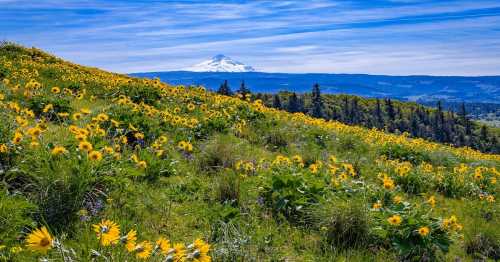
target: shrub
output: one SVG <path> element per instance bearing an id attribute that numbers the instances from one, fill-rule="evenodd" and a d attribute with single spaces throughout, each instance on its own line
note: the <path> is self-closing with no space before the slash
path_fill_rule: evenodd
<path id="1" fill-rule="evenodd" d="M 449 173 L 445 173 L 441 175 L 436 184 L 436 189 L 443 194 L 448 197 L 452 197 L 457 198 L 472 195 L 476 191 L 476 187 L 474 187 L 474 184 L 470 182 L 465 178 L 463 174 Z"/>
<path id="2" fill-rule="evenodd" d="M 413 206 L 408 203 L 401 203 L 388 208 L 382 208 L 382 210 L 374 212 L 378 226 L 374 230 L 380 239 L 386 239 L 388 245 L 392 245 L 393 249 L 397 252 L 402 261 L 437 261 L 442 259 L 442 254 L 447 253 L 452 242 L 452 237 L 460 226 L 455 218 L 444 219 L 433 217 L 422 207 Z M 447 228 L 443 226 L 443 221 L 447 221 Z"/>
<path id="3" fill-rule="evenodd" d="M 211 135 L 215 133 L 220 133 L 225 134 L 229 130 L 230 124 L 225 118 L 221 117 L 213 117 L 209 119 L 204 123 L 195 128 L 194 133 L 197 139 L 198 138 L 206 138 Z"/>
<path id="4" fill-rule="evenodd" d="M 284 133 L 280 130 L 272 129 L 274 130 L 269 131 L 269 132 L 265 138 L 266 144 L 270 150 L 277 151 L 282 150 L 287 148 L 288 144 L 288 142 Z"/>
<path id="5" fill-rule="evenodd" d="M 476 235 L 471 239 L 467 240 L 465 244 L 465 249 L 468 254 L 480 259 L 484 259 L 489 258 L 495 260 L 495 261 L 500 260 L 500 237 L 490 234 L 480 233 Z"/>
<path id="6" fill-rule="evenodd" d="M 23 194 L 38 206 L 38 210 L 34 213 L 35 220 L 46 224 L 56 231 L 68 230 L 78 219 L 77 212 L 82 209 L 89 200 L 90 195 L 99 195 L 106 190 L 103 184 L 108 172 L 112 172 L 110 167 L 104 159 L 101 164 L 96 165 L 89 162 L 86 158 L 82 159 L 69 159 L 62 157 L 58 159 L 51 158 L 50 153 L 40 150 L 30 151 L 25 154 L 25 162 L 18 163 L 18 169 L 11 171 L 16 173 L 15 178 L 30 178 L 25 182 Z"/>
<path id="7" fill-rule="evenodd" d="M 26 199 L 21 196 L 9 195 L 6 193 L 5 189 L 1 188 L 0 189 L 0 245 L 4 245 L 15 241 L 25 227 L 28 227 L 33 224 L 33 222 L 30 217 L 31 212 L 35 209 L 34 205 L 29 203 Z"/>
<path id="8" fill-rule="evenodd" d="M 131 98 L 133 102 L 138 103 L 144 102 L 149 105 L 156 105 L 161 98 L 161 90 L 153 86 L 140 85 L 134 84 L 124 85 L 124 86 L 120 87 L 120 93 L 125 95 Z"/>
<path id="9" fill-rule="evenodd" d="M 37 115 L 43 115 L 51 121 L 62 121 L 62 119 L 56 115 L 59 113 L 71 113 L 74 111 L 70 105 L 70 101 L 66 99 L 57 97 L 49 96 L 35 96 L 26 103 L 28 103 L 27 107 L 31 109 Z M 53 107 L 52 111 L 47 112 L 43 112 L 44 108 L 51 103 Z"/>
<path id="10" fill-rule="evenodd" d="M 419 194 L 431 191 L 433 189 L 434 185 L 432 178 L 424 173 L 418 171 L 414 169 L 409 172 L 405 175 L 401 176 L 396 174 L 395 179 L 397 185 L 400 186 L 403 191 L 410 194 Z"/>
<path id="11" fill-rule="evenodd" d="M 168 177 L 177 174 L 176 166 L 177 162 L 164 153 L 164 155 L 159 159 L 151 153 L 142 150 L 140 155 L 139 153 L 139 158 L 147 163 L 147 167 L 144 170 L 144 172 L 140 172 L 137 174 L 140 178 L 149 182 L 155 182 L 161 177 Z"/>
<path id="12" fill-rule="evenodd" d="M 114 119 L 122 123 L 128 123 L 140 130 L 145 136 L 144 140 L 148 141 L 161 135 L 163 130 L 162 126 L 158 120 L 150 118 L 146 118 L 141 112 L 136 112 L 125 106 L 113 105 L 108 111 L 108 115 L 113 115 Z M 134 137 L 134 132 L 129 132 L 126 134 L 130 145 L 134 145 L 144 143 L 138 140 Z"/>
<path id="13" fill-rule="evenodd" d="M 315 212 L 316 214 L 320 214 L 319 220 L 319 225 L 324 238 L 325 248 L 329 250 L 353 248 L 360 248 L 369 243 L 370 235 L 370 219 L 368 211 L 364 204 L 354 199 L 350 199 L 346 200 L 341 200 L 329 204 L 330 207 L 321 206 L 321 209 Z"/>
<path id="14" fill-rule="evenodd" d="M 426 154 L 398 144 L 388 144 L 390 143 L 384 145 L 381 149 L 380 154 L 385 156 L 389 159 L 394 160 L 399 160 L 403 162 L 406 161 L 410 162 L 415 165 L 417 165 L 423 162 L 429 162 L 431 161 L 430 157 Z"/>
<path id="15" fill-rule="evenodd" d="M 224 204 L 228 204 L 232 206 L 238 206 L 240 199 L 240 183 L 238 175 L 232 172 L 225 172 L 218 176 L 215 188 L 215 198 L 219 203 Z"/>
<path id="16" fill-rule="evenodd" d="M 235 164 L 237 155 L 237 150 L 235 146 L 233 137 L 229 136 L 221 135 L 223 136 L 216 136 L 206 144 L 202 150 L 202 154 L 199 156 L 198 165 L 201 170 L 208 171 L 214 171 L 222 169 L 231 167 Z"/>
<path id="17" fill-rule="evenodd" d="M 299 173 L 291 172 L 291 170 L 282 169 L 283 171 L 272 174 L 267 185 L 262 189 L 261 196 L 266 206 L 272 209 L 273 213 L 281 215 L 292 222 L 303 223 L 308 223 L 302 219 L 304 219 L 307 212 L 305 210 L 310 208 L 319 202 L 320 198 L 325 192 L 325 185 L 323 181 L 311 176 Z"/>
<path id="18" fill-rule="evenodd" d="M 212 235 L 211 239 L 216 242 L 218 248 L 214 250 L 213 255 L 213 261 L 254 261 L 255 257 L 250 251 L 250 242 L 251 238 L 246 234 L 238 224 L 231 222 L 228 223 L 220 222 L 212 226 L 212 228 L 217 228 L 217 238 Z"/>

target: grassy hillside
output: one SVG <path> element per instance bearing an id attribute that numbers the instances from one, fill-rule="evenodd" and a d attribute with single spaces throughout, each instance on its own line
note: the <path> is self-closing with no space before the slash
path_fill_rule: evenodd
<path id="1" fill-rule="evenodd" d="M 482 153 L 466 148 L 457 148 L 310 117 L 302 114 L 292 114 L 266 107 L 258 100 L 222 96 L 197 88 L 169 85 L 156 80 L 138 79 L 68 63 L 38 50 L 4 43 L 0 48 L 0 166 L 0 259 L 7 261 L 33 261 L 44 257 L 58 261 L 256 261 L 365 261 L 420 260 L 424 261 L 484 258 L 499 258 L 500 232 L 497 202 L 500 156 Z"/>

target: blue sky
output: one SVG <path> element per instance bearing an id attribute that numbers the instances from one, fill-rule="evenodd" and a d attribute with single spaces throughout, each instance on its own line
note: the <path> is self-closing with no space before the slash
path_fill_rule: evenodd
<path id="1" fill-rule="evenodd" d="M 94 0 L 80 1 L 41 0 L 37 1 L 13 0 L 0 0 L 0 39 L 13 41 L 29 46 L 36 46 L 74 62 L 120 72 L 168 71 L 185 68 L 221 53 L 254 67 L 259 71 L 282 72 L 363 73 L 401 75 L 425 74 L 436 75 L 500 75 L 500 0 L 494 0 L 357 0 L 298 0 L 210 1 L 206 0 L 164 1 L 98 1 Z"/>

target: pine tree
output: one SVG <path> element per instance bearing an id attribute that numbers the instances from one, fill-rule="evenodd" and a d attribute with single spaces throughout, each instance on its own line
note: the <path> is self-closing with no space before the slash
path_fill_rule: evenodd
<path id="1" fill-rule="evenodd" d="M 251 92 L 246 86 L 244 81 L 242 81 L 240 87 L 237 92 L 245 97 L 246 95 L 251 93 Z"/>
<path id="2" fill-rule="evenodd" d="M 351 119 L 351 123 L 356 124 L 358 124 L 360 121 L 358 103 L 358 99 L 359 98 L 355 97 L 351 100 L 351 116 L 350 114 Z"/>
<path id="3" fill-rule="evenodd" d="M 472 132 L 471 123 L 467 116 L 467 112 L 466 110 L 465 103 L 462 103 L 461 105 L 459 114 L 461 123 L 464 126 L 466 135 L 471 135 Z"/>
<path id="4" fill-rule="evenodd" d="M 298 98 L 298 111 L 296 112 L 306 112 L 305 105 L 305 100 L 304 95 L 299 95 Z"/>
<path id="5" fill-rule="evenodd" d="M 482 150 L 487 150 L 489 147 L 489 137 L 488 130 L 486 126 L 487 125 L 482 125 L 480 129 L 479 139 L 479 143 L 481 146 Z"/>
<path id="6" fill-rule="evenodd" d="M 377 98 L 376 101 L 375 113 L 376 119 L 376 127 L 378 128 L 382 128 L 384 126 L 384 122 L 382 112 L 380 101 L 381 100 Z"/>
<path id="7" fill-rule="evenodd" d="M 216 92 L 222 95 L 231 96 L 232 94 L 232 92 L 228 84 L 228 82 L 226 79 L 223 84 L 222 83 L 218 91 Z"/>
<path id="8" fill-rule="evenodd" d="M 343 99 L 343 114 L 341 118 L 344 123 L 350 123 L 350 118 L 349 101 L 347 96 L 344 96 Z"/>
<path id="9" fill-rule="evenodd" d="M 299 112 L 299 102 L 296 94 L 295 92 L 290 95 L 289 100 L 287 106 L 287 111 L 293 113 Z"/>
<path id="10" fill-rule="evenodd" d="M 419 124 L 416 112 L 413 110 L 412 109 L 410 116 L 410 134 L 411 132 L 412 136 L 417 137 L 419 132 Z"/>
<path id="11" fill-rule="evenodd" d="M 388 122 L 386 126 L 386 127 L 389 132 L 393 132 L 395 129 L 395 119 L 396 115 L 394 107 L 392 103 L 391 99 L 386 99 L 385 102 L 385 107 L 388 118 Z"/>
<path id="12" fill-rule="evenodd" d="M 434 130 L 436 137 L 437 141 L 442 142 L 446 141 L 445 140 L 444 127 L 444 118 L 442 106 L 441 101 L 438 101 L 437 104 L 437 111 L 435 115 L 434 126 Z"/>
<path id="13" fill-rule="evenodd" d="M 313 87 L 312 92 L 312 98 L 311 96 L 312 102 L 312 116 L 318 118 L 324 117 L 323 116 L 323 111 L 322 113 L 323 103 L 320 89 L 319 84 L 315 84 Z"/>
<path id="14" fill-rule="evenodd" d="M 278 94 L 275 94 L 273 98 L 273 108 L 280 109 L 282 108 L 282 106 L 280 98 Z"/>
<path id="15" fill-rule="evenodd" d="M 385 102 L 385 107 L 387 115 L 390 121 L 393 122 L 395 119 L 395 112 L 391 99 L 386 99 Z"/>
<path id="16" fill-rule="evenodd" d="M 487 125 L 482 125 L 480 131 L 480 136 L 479 138 L 481 141 L 488 142 L 489 139 L 488 130 L 486 126 Z"/>

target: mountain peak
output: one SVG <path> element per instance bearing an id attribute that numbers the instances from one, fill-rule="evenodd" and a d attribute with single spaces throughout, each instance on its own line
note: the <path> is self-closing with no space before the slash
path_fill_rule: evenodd
<path id="1" fill-rule="evenodd" d="M 222 54 L 219 54 L 213 57 L 212 58 L 213 61 L 219 61 L 225 59 L 227 59 L 232 60 L 232 59 Z"/>
<path id="2" fill-rule="evenodd" d="M 185 69 L 186 71 L 201 72 L 253 72 L 256 70 L 252 67 L 244 64 L 240 62 L 234 60 L 222 54 L 218 54 L 209 60 L 202 62 L 191 67 Z"/>

